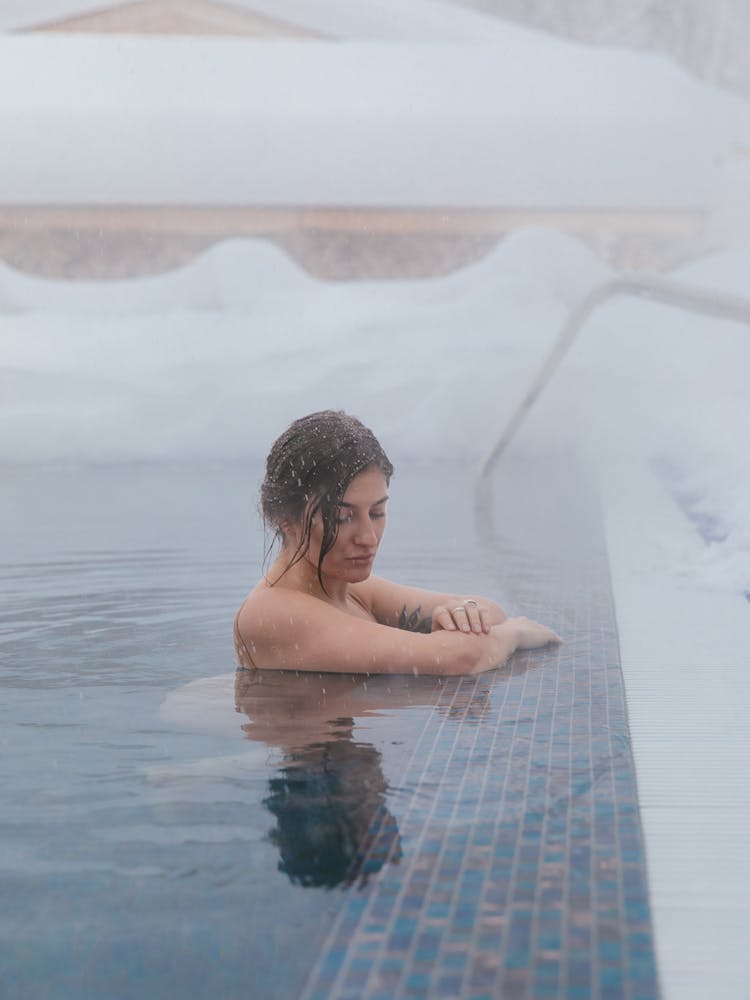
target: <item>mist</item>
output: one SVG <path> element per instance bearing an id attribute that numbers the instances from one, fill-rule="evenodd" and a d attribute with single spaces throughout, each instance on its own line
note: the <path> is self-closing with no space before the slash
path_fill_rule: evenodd
<path id="1" fill-rule="evenodd" d="M 346 41 L 23 33 L 33 14 L 8 7 L 0 48 L 0 115 L 7 151 L 0 162 L 1 240 L 0 460 L 7 462 L 220 460 L 259 458 L 282 427 L 301 413 L 331 406 L 353 411 L 372 426 L 397 460 L 477 462 L 498 436 L 574 306 L 603 280 L 636 269 L 719 292 L 746 295 L 750 258 L 750 117 L 743 89 L 704 79 L 666 48 L 596 45 L 539 31 L 450 4 L 426 4 L 401 23 L 384 9 L 346 15 Z M 721 527 L 709 572 L 735 586 L 750 582 L 749 483 L 739 467 L 750 448 L 750 408 L 745 374 L 750 368 L 748 328 L 649 302 L 618 299 L 595 312 L 533 409 L 514 446 L 539 454 L 564 450 L 594 462 L 647 461 Z M 238 222 L 255 212 L 269 233 L 249 235 Z M 183 217 L 196 220 L 169 237 L 154 231 Z M 345 16 L 331 4 L 319 6 L 320 26 Z"/>

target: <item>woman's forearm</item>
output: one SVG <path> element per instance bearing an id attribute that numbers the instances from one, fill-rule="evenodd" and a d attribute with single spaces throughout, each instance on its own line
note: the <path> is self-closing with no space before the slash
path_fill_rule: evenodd
<path id="1" fill-rule="evenodd" d="M 504 664 L 516 649 L 518 645 L 518 630 L 513 620 L 507 620 L 492 627 L 487 634 L 466 634 L 459 631 L 450 632 L 444 629 L 424 637 L 432 650 L 418 672 L 454 676 L 468 675 L 483 672 Z"/>
<path id="2" fill-rule="evenodd" d="M 518 647 L 519 642 L 517 626 L 513 620 L 505 618 L 499 623 L 492 625 L 490 632 L 486 637 L 489 641 L 481 651 L 478 663 L 472 672 L 477 673 L 505 664 Z M 479 635 L 480 639 L 485 637 Z"/>
<path id="3" fill-rule="evenodd" d="M 560 637 L 548 627 L 525 617 L 508 618 L 491 627 L 489 633 L 473 634 L 443 630 L 424 637 L 433 641 L 444 653 L 438 655 L 432 672 L 446 674 L 460 675 L 480 673 L 505 664 L 515 651 L 540 648 L 549 644 L 562 642 Z"/>

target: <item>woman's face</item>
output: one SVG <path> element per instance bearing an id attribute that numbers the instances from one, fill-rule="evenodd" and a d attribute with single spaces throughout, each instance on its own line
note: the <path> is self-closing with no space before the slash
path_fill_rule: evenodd
<path id="1" fill-rule="evenodd" d="M 385 528 L 388 485 L 384 475 L 379 468 L 373 466 L 367 468 L 353 479 L 345 493 L 338 510 L 338 534 L 333 547 L 324 557 L 321 569 L 323 574 L 353 583 L 367 579 L 371 572 L 373 563 Z M 311 527 L 309 548 L 305 558 L 317 569 L 323 534 L 322 518 L 319 512 L 314 518 Z"/>

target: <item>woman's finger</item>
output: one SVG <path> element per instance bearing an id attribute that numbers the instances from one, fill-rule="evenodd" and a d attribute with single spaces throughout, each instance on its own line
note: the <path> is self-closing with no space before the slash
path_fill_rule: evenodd
<path id="1" fill-rule="evenodd" d="M 482 608 L 476 600 L 468 599 L 453 607 L 440 606 L 435 608 L 432 613 L 433 631 L 439 628 L 450 630 L 459 630 L 463 632 L 472 632 L 476 634 L 489 633 L 491 629 L 490 613 L 488 609 Z"/>
<path id="2" fill-rule="evenodd" d="M 488 615 L 488 611 L 480 606 L 478 602 L 473 599 L 466 599 L 463 604 L 471 630 L 476 634 L 489 633 L 490 625 Z"/>
<path id="3" fill-rule="evenodd" d="M 465 602 L 451 609 L 451 613 L 454 621 L 460 630 L 467 632 L 473 631 L 478 632 L 482 631 L 475 602 L 469 607 Z"/>
<path id="4" fill-rule="evenodd" d="M 457 626 L 449 609 L 445 607 L 437 607 L 433 610 L 432 619 L 432 630 L 435 631 L 439 628 L 452 631 L 456 630 Z"/>
<path id="5" fill-rule="evenodd" d="M 450 615 L 455 627 L 464 632 L 470 632 L 470 627 L 466 611 L 462 604 L 460 605 L 449 609 L 449 615 Z"/>

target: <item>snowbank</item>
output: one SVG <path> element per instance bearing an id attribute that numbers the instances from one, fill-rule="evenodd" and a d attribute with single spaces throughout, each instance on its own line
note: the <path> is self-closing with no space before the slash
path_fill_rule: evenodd
<path id="1" fill-rule="evenodd" d="M 750 136 L 746 102 L 692 79 L 660 56 L 586 47 L 508 28 L 506 41 L 493 44 L 415 44 L 260 42 L 236 39 L 45 36 L 0 36 L 0 129 L 5 147 L 17 154 L 0 158 L 0 197 L 3 204 L 104 205 L 171 205 L 570 206 L 696 209 L 714 203 L 735 144 Z"/>
<path id="2" fill-rule="evenodd" d="M 462 456 L 475 461 L 494 440 L 576 301 L 608 273 L 583 245 L 555 232 L 531 229 L 518 231 L 481 262 L 445 278 L 411 282 L 328 284 L 311 279 L 276 249 L 262 242 L 232 241 L 216 247 L 187 268 L 162 277 L 91 285 L 56 283 L 0 270 L 0 302 L 4 327 L 0 388 L 0 461 L 204 458 L 237 460 L 264 455 L 272 438 L 296 415 L 328 406 L 354 411 L 373 427 L 396 458 Z M 750 485 L 746 457 L 750 452 L 750 331 L 743 325 L 695 316 L 655 303 L 618 299 L 595 313 L 530 415 L 514 447 L 539 454 L 568 447 L 599 462 L 635 456 L 668 470 L 674 492 L 692 496 L 693 511 L 720 522 L 722 539 L 706 547 L 706 578 L 745 588 L 750 584 Z M 750 252 L 735 251 L 693 262 L 672 277 L 711 288 L 745 294 Z"/>

